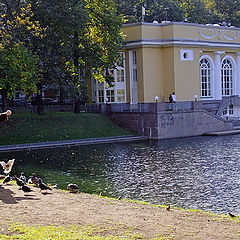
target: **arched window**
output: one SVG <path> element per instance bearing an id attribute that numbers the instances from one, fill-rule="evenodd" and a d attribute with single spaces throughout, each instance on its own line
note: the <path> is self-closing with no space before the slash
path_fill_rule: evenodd
<path id="1" fill-rule="evenodd" d="M 233 93 L 233 65 L 229 59 L 224 59 L 222 63 L 221 74 L 222 93 L 222 96 L 231 96 Z"/>
<path id="2" fill-rule="evenodd" d="M 202 58 L 200 61 L 200 79 L 201 93 L 201 97 L 211 97 L 212 95 L 212 89 L 211 82 L 212 74 L 210 61 L 206 58 Z"/>

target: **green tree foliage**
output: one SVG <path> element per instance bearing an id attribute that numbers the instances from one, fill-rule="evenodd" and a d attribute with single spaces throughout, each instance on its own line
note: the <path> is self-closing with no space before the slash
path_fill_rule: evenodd
<path id="1" fill-rule="evenodd" d="M 7 107 L 7 103 L 6 98 L 12 98 L 16 92 L 20 90 L 25 93 L 29 95 L 36 91 L 36 84 L 38 80 L 38 71 L 37 67 L 38 63 L 38 59 L 37 56 L 33 56 L 22 44 L 15 44 L 11 46 L 0 51 L 0 93 L 3 97 L 3 101 L 4 111 L 5 111 Z"/>
<path id="2" fill-rule="evenodd" d="M 215 17 L 216 21 L 221 22 L 230 23 L 235 26 L 240 27 L 240 1 L 238 0 L 206 0 L 206 2 L 205 2 L 208 9 L 212 12 Z"/>
<path id="3" fill-rule="evenodd" d="M 118 14 L 122 14 L 124 16 L 128 23 L 139 22 L 141 21 L 141 10 L 144 5 L 146 9 L 146 14 L 145 21 L 150 22 L 156 20 L 160 22 L 164 20 L 175 21 L 182 21 L 187 20 L 188 22 L 205 24 L 206 23 L 215 23 L 224 22 L 228 23 L 230 22 L 235 26 L 240 26 L 240 0 L 168 0 L 133 0 L 135 1 L 127 0 L 115 0 L 117 6 Z"/>
<path id="4" fill-rule="evenodd" d="M 209 23 L 211 20 L 211 12 L 207 9 L 205 3 L 204 4 L 203 0 L 184 0 L 182 1 L 180 0 L 180 4 L 181 8 L 184 12 L 184 17 L 186 18 L 188 22 L 197 23 L 204 23 L 202 24 Z"/>
<path id="5" fill-rule="evenodd" d="M 61 86 L 67 86 L 71 91 L 73 97 L 78 104 L 86 91 L 86 78 L 89 78 L 91 74 L 94 74 L 95 78 L 101 81 L 107 80 L 105 73 L 106 69 L 113 68 L 114 64 L 119 58 L 118 51 L 123 41 L 123 38 L 120 32 L 120 28 L 122 24 L 122 17 L 116 15 L 116 9 L 114 3 L 110 0 L 67 0 L 40 1 L 32 0 L 33 9 L 36 19 L 40 22 L 42 26 L 47 28 L 46 32 L 46 36 L 38 48 L 40 58 L 44 66 L 44 74 L 45 78 L 43 84 L 47 83 L 46 77 L 49 83 L 56 82 Z"/>
<path id="6" fill-rule="evenodd" d="M 31 9 L 31 5 L 19 0 L 2 0 L 0 3 L 1 20 L 0 18 L 0 66 L 1 70 L 0 75 L 0 93 L 3 99 L 3 108 L 5 109 L 8 104 L 7 99 L 12 97 L 15 93 L 17 89 L 27 94 L 36 90 L 36 84 L 38 80 L 38 71 L 37 67 L 38 61 L 36 56 L 35 56 L 26 48 L 29 44 L 32 37 L 37 38 L 43 38 L 42 31 L 38 21 L 35 22 L 30 19 L 33 15 Z"/>
<path id="7" fill-rule="evenodd" d="M 184 12 L 182 8 L 180 6 L 179 2 L 175 0 L 156 0 L 154 3 L 149 6 L 149 10 L 145 11 L 147 12 L 146 20 L 150 22 L 152 22 L 155 20 L 159 22 L 164 21 L 182 21 L 184 18 Z"/>

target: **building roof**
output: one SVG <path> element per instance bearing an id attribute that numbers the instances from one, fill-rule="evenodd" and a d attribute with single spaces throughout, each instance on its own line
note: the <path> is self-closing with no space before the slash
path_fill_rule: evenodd
<path id="1" fill-rule="evenodd" d="M 232 27 L 221 26 L 214 24 L 206 24 L 208 25 L 201 24 L 181 22 L 148 23 L 140 23 L 124 24 L 121 30 L 125 33 L 126 48 L 131 48 L 143 46 L 162 47 L 171 45 L 180 46 L 204 47 L 227 48 L 240 48 L 240 28 Z"/>

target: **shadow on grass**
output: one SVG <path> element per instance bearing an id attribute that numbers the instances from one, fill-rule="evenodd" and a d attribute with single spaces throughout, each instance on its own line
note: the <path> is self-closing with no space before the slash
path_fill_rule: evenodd
<path id="1" fill-rule="evenodd" d="M 34 195 L 24 195 L 24 197 L 14 197 L 14 192 L 8 189 L 3 188 L 5 187 L 0 186 L 0 201 L 1 201 L 6 204 L 16 204 L 23 200 L 39 200 L 39 198 L 35 198 Z"/>

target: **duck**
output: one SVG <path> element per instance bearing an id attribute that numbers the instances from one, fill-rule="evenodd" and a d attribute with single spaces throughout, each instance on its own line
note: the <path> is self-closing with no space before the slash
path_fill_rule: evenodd
<path id="1" fill-rule="evenodd" d="M 68 190 L 72 193 L 80 192 L 82 190 L 76 185 L 78 184 L 74 184 L 70 183 L 69 185 L 68 183 L 67 190 Z"/>
<path id="2" fill-rule="evenodd" d="M 15 176 L 14 175 L 14 180 L 15 180 L 18 186 L 22 187 L 22 186 L 26 184 L 19 178 Z"/>
<path id="3" fill-rule="evenodd" d="M 57 189 L 58 189 L 59 185 L 58 187 L 58 184 L 54 184 L 56 185 L 52 185 L 51 187 Z"/>
<path id="4" fill-rule="evenodd" d="M 22 172 L 19 178 L 21 180 L 24 182 L 24 186 L 26 183 L 26 178 L 24 174 L 24 172 Z"/>
<path id="5" fill-rule="evenodd" d="M 237 217 L 235 216 L 237 215 L 235 215 L 230 212 L 228 212 L 228 215 L 233 218 Z"/>
<path id="6" fill-rule="evenodd" d="M 42 182 L 41 178 L 38 179 L 38 184 L 40 188 L 40 191 L 45 190 L 46 190 L 47 193 L 47 190 L 52 190 L 52 188 L 51 188 L 46 184 Z"/>
<path id="7" fill-rule="evenodd" d="M 4 179 L 6 176 L 7 175 L 0 175 L 0 179 Z"/>
<path id="8" fill-rule="evenodd" d="M 0 163 L 3 169 L 5 174 L 9 174 L 11 172 L 15 159 L 13 159 L 9 160 L 6 164 L 4 161 L 0 161 Z"/>
<path id="9" fill-rule="evenodd" d="M 171 206 L 169 204 L 166 208 L 166 211 L 170 211 Z"/>
<path id="10" fill-rule="evenodd" d="M 9 175 L 5 177 L 3 181 L 3 184 L 10 182 L 12 179 Z"/>
<path id="11" fill-rule="evenodd" d="M 38 179 L 35 173 L 32 173 L 32 177 L 31 175 L 30 178 L 28 181 L 29 184 L 34 184 L 32 185 L 38 186 L 39 184 L 39 177 Z"/>
<path id="12" fill-rule="evenodd" d="M 33 190 L 28 186 L 24 184 L 21 188 L 22 191 L 25 192 L 32 192 Z"/>

